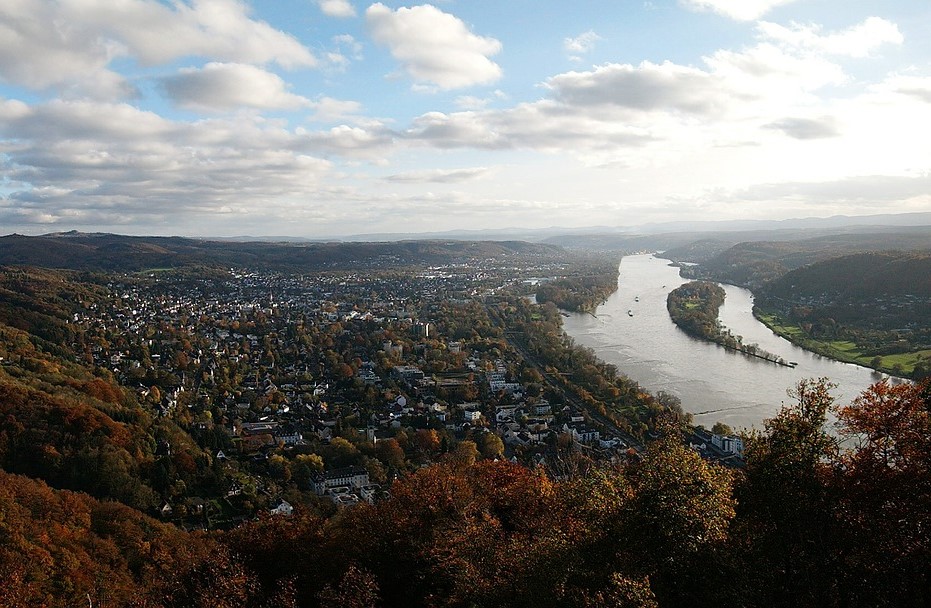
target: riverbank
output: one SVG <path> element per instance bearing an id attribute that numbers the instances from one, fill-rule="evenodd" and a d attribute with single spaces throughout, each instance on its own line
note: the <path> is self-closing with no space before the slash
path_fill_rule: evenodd
<path id="1" fill-rule="evenodd" d="M 883 373 L 899 377 L 911 377 L 915 370 L 916 365 L 924 359 L 931 358 L 931 350 L 926 350 L 879 356 L 864 354 L 854 342 L 841 340 L 828 341 L 811 338 L 800 326 L 786 321 L 774 313 L 765 312 L 754 305 L 753 316 L 777 335 L 806 350 L 839 362 L 856 364 Z"/>

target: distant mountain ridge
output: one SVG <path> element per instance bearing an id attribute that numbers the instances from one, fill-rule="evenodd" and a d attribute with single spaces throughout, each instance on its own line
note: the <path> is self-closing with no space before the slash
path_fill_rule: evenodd
<path id="1" fill-rule="evenodd" d="M 312 271 L 431 264 L 446 264 L 466 260 L 514 256 L 553 256 L 563 251 L 557 246 L 516 241 L 406 241 L 390 243 L 308 243 L 228 242 L 176 237 L 141 237 L 99 233 L 89 234 L 72 232 L 37 236 L 9 235 L 0 238 L 0 265 L 23 265 L 76 270 L 109 271 L 136 271 L 155 268 L 170 268 L 193 265 L 248 267 L 267 270 Z"/>

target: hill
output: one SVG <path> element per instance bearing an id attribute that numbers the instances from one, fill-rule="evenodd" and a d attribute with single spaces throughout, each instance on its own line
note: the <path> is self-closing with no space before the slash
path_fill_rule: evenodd
<path id="1" fill-rule="evenodd" d="M 878 300 L 889 297 L 912 296 L 926 298 L 931 297 L 931 253 L 870 252 L 839 257 L 815 263 L 792 271 L 767 285 L 762 293 L 770 297 L 794 300 L 826 298 L 833 296 L 856 299 Z"/>
<path id="2" fill-rule="evenodd" d="M 748 287 L 753 289 L 775 280 L 790 271 L 814 263 L 852 254 L 876 251 L 931 251 L 931 227 L 917 227 L 909 229 L 892 229 L 874 232 L 833 233 L 793 240 L 741 242 L 720 251 L 727 242 L 719 239 L 698 241 L 683 247 L 664 252 L 663 257 L 680 262 L 699 262 L 698 266 L 683 268 L 683 276 L 719 281 Z"/>
<path id="3" fill-rule="evenodd" d="M 758 316 L 778 332 L 812 350 L 843 360 L 855 362 L 895 374 L 920 378 L 931 373 L 931 281 L 931 254 L 919 252 L 874 252 L 837 257 L 793 270 L 759 289 L 756 307 Z"/>
<path id="4" fill-rule="evenodd" d="M 388 243 L 288 243 L 216 241 L 171 237 L 140 237 L 106 234 L 62 233 L 34 237 L 12 234 L 0 238 L 0 265 L 23 265 L 78 270 L 129 272 L 161 268 L 175 268 L 194 265 L 235 267 L 301 272 L 328 270 L 451 264 L 484 259 L 555 256 L 564 253 L 559 247 L 518 241 L 408 241 Z"/>

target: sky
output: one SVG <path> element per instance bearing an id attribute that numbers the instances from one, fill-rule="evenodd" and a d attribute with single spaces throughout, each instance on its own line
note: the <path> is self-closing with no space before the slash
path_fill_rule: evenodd
<path id="1" fill-rule="evenodd" d="M 4 0 L 0 5 L 0 233 L 39 234 L 70 230 L 182 236 L 289 236 L 328 238 L 354 234 L 434 232 L 459 229 L 616 227 L 668 221 L 777 219 L 931 211 L 931 2 L 913 0 L 439 0 L 430 5 L 344 0 Z"/>

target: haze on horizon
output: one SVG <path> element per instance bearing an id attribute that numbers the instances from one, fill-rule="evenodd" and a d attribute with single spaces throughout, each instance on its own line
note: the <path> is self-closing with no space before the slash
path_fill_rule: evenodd
<path id="1" fill-rule="evenodd" d="M 0 6 L 0 233 L 36 234 L 72 230 L 141 234 L 333 236 L 366 233 L 416 233 L 463 229 L 625 226 L 667 221 L 780 219 L 931 211 L 931 4 L 909 0 L 666 0 L 585 2 L 448 0 L 419 5 L 349 0 L 175 0 L 18 0 Z"/>

